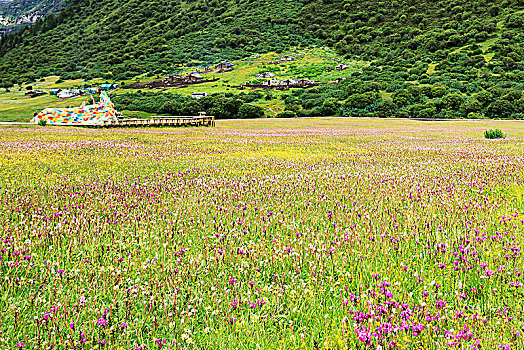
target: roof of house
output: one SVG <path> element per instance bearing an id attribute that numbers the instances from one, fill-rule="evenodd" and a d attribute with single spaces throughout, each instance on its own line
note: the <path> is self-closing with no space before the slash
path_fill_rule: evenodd
<path id="1" fill-rule="evenodd" d="M 269 72 L 265 72 L 263 73 L 257 74 L 257 78 L 272 77 L 276 76 L 275 75 L 274 73 Z"/>

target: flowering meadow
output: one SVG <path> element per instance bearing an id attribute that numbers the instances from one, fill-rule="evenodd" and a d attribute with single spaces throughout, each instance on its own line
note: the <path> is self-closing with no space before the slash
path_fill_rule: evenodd
<path id="1" fill-rule="evenodd" d="M 38 128 L 0 128 L 0 349 L 509 349 L 524 349 L 524 263 L 520 251 L 524 238 L 524 123 L 491 121 L 451 122 L 340 119 L 294 120 L 219 121 L 216 128 L 91 129 L 50 127 Z M 483 131 L 500 127 L 508 136 L 503 140 L 484 140 Z"/>

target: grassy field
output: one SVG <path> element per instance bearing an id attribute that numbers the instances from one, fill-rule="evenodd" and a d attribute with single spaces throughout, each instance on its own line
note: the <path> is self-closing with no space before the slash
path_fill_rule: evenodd
<path id="1" fill-rule="evenodd" d="M 81 105 L 85 101 L 89 104 L 90 97 L 85 96 L 64 100 L 60 100 L 55 96 L 45 95 L 33 98 L 31 98 L 24 96 L 24 91 L 14 91 L 10 92 L 0 92 L 0 122 L 28 122 L 33 116 L 34 111 L 43 109 L 45 107 L 72 107 Z"/>
<path id="2" fill-rule="evenodd" d="M 362 62 L 346 61 L 332 61 L 337 57 L 332 50 L 321 48 L 314 48 L 306 50 L 296 50 L 289 53 L 295 56 L 298 60 L 277 65 L 267 65 L 268 62 L 276 60 L 282 56 L 275 53 L 255 56 L 248 59 L 234 62 L 235 67 L 232 71 L 223 73 L 212 72 L 203 74 L 206 79 L 219 78 L 219 81 L 194 85 L 184 88 L 172 88 L 164 90 L 191 96 L 193 92 L 219 93 L 226 92 L 239 93 L 249 91 L 236 89 L 230 86 L 237 86 L 256 79 L 256 74 L 271 70 L 276 74 L 275 79 L 282 80 L 293 78 L 310 78 L 318 82 L 329 82 L 338 77 L 344 77 L 362 68 L 366 64 Z M 91 98 L 86 96 L 67 100 L 60 100 L 55 96 L 46 95 L 34 98 L 24 97 L 28 87 L 47 92 L 54 88 L 81 88 L 91 86 L 98 86 L 106 81 L 99 79 L 92 81 L 75 80 L 61 81 L 56 75 L 46 78 L 42 81 L 15 87 L 8 92 L 0 91 L 0 122 L 26 122 L 31 119 L 35 110 L 40 110 L 46 107 L 68 107 L 79 106 L 84 101 L 89 102 Z M 266 107 L 269 115 L 273 116 L 284 108 L 284 103 L 277 98 L 284 92 L 273 90 L 274 100 L 259 104 Z M 334 67 L 341 63 L 347 64 L 352 67 L 341 72 L 334 71 L 327 72 L 328 67 Z M 139 117 L 148 116 L 148 113 L 133 111 L 122 111 L 126 117 Z M 195 72 L 202 68 L 176 67 L 184 73 Z M 133 89 L 118 89 L 111 94 L 120 94 L 137 91 Z M 140 76 L 140 82 L 147 82 L 157 78 Z M 129 84 L 135 82 L 135 80 L 127 80 L 122 83 Z"/>
<path id="3" fill-rule="evenodd" d="M 0 252 L 0 347 L 11 349 L 297 349 L 522 349 L 524 263 L 519 249 L 524 240 L 524 123 L 504 121 L 422 121 L 325 118 L 315 119 L 217 121 L 216 128 L 89 129 L 52 127 L 0 127 L 0 213 L 2 246 Z M 484 140 L 483 131 L 490 128 L 501 128 L 508 136 L 503 140 Z"/>

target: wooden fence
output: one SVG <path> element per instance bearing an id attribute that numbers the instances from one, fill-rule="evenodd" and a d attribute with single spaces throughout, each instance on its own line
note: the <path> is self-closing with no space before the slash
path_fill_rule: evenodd
<path id="1" fill-rule="evenodd" d="M 106 127 L 129 127 L 152 126 L 215 126 L 215 120 L 214 116 L 154 116 L 149 119 L 130 118 L 126 119 L 122 119 L 104 126 Z"/>

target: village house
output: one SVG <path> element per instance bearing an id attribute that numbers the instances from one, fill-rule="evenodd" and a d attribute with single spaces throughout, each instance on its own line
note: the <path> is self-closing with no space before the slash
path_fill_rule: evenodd
<path id="1" fill-rule="evenodd" d="M 188 73 L 186 78 L 187 80 L 192 82 L 197 81 L 203 80 L 204 78 L 203 76 L 198 73 Z"/>
<path id="2" fill-rule="evenodd" d="M 299 79 L 298 81 L 298 85 L 303 86 L 311 85 L 315 83 L 315 81 L 310 79 Z"/>
<path id="3" fill-rule="evenodd" d="M 89 95 L 99 94 L 100 92 L 99 88 L 91 87 L 85 89 L 86 93 Z"/>
<path id="4" fill-rule="evenodd" d="M 68 90 L 64 90 L 60 91 L 57 95 L 58 98 L 63 99 L 72 98 L 72 97 L 84 95 L 84 91 L 79 89 L 70 89 Z"/>
<path id="5" fill-rule="evenodd" d="M 281 82 L 277 80 L 273 79 L 272 80 L 268 80 L 263 82 L 262 85 L 271 86 L 279 86 Z"/>
<path id="6" fill-rule="evenodd" d="M 231 70 L 235 65 L 231 63 L 223 62 L 224 63 L 220 63 L 215 66 L 215 69 L 220 71 Z"/>
<path id="7" fill-rule="evenodd" d="M 25 96 L 30 96 L 31 98 L 43 95 L 47 94 L 45 93 L 47 92 L 36 90 L 30 90 L 32 91 L 27 91 L 25 94 Z"/>
<path id="8" fill-rule="evenodd" d="M 340 64 L 338 65 L 334 68 L 338 71 L 346 70 L 346 69 L 350 68 L 350 66 L 345 64 Z"/>
<path id="9" fill-rule="evenodd" d="M 196 99 L 200 99 L 200 98 L 208 96 L 206 92 L 195 92 L 191 94 L 191 97 Z"/>
<path id="10" fill-rule="evenodd" d="M 101 91 L 109 91 L 117 88 L 119 86 L 116 84 L 112 84 L 106 83 L 101 85 L 100 88 Z"/>
<path id="11" fill-rule="evenodd" d="M 49 92 L 50 95 L 54 95 L 56 96 L 61 90 L 62 92 L 62 90 L 58 88 L 53 88 L 55 89 L 51 89 Z"/>
<path id="12" fill-rule="evenodd" d="M 272 80 L 268 80 L 263 82 L 262 85 L 270 86 L 271 87 L 299 87 L 311 85 L 315 83 L 313 80 L 307 79 L 286 79 L 281 81 L 273 79 Z"/>
<path id="13" fill-rule="evenodd" d="M 271 78 L 275 76 L 275 74 L 270 72 L 263 72 L 265 73 L 257 74 L 256 77 L 258 79 L 267 78 Z"/>
<path id="14" fill-rule="evenodd" d="M 333 83 L 339 83 L 343 81 L 344 80 L 346 80 L 346 77 L 339 77 L 335 79 L 334 78 Z"/>
<path id="15" fill-rule="evenodd" d="M 182 82 L 184 79 L 185 78 L 181 75 L 171 75 L 161 81 L 166 84 L 172 84 L 178 82 Z"/>
<path id="16" fill-rule="evenodd" d="M 287 79 L 280 82 L 285 86 L 297 86 L 299 85 L 299 81 L 296 79 Z"/>
<path id="17" fill-rule="evenodd" d="M 294 61 L 296 58 L 293 56 L 286 55 L 288 56 L 283 56 L 280 60 L 280 61 L 287 62 Z"/>

